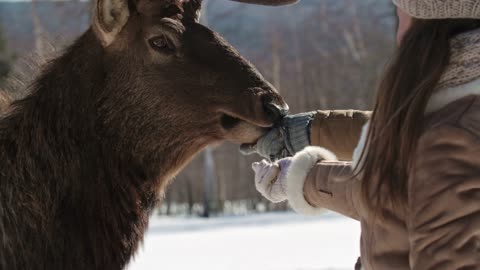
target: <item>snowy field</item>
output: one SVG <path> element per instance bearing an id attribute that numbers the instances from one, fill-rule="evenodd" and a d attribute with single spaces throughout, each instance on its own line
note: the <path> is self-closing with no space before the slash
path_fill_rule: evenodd
<path id="1" fill-rule="evenodd" d="M 225 217 L 208 219 L 192 218 L 153 218 L 142 249 L 130 266 L 127 270 L 327 270 L 353 269 L 359 253 L 359 242 L 360 226 L 358 222 L 344 218 L 334 214 L 328 213 L 318 217 L 305 217 L 292 213 L 267 214 L 238 217 Z"/>

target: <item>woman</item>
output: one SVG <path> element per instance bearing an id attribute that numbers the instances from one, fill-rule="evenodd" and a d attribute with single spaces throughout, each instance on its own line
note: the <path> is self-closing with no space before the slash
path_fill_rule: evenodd
<path id="1" fill-rule="evenodd" d="M 283 126 L 273 130 L 256 144 L 256 151 L 267 157 L 278 158 L 286 154 L 296 154 L 291 158 L 285 158 L 273 163 L 265 161 L 253 164 L 257 189 L 268 199 L 274 202 L 287 200 L 297 212 L 310 214 L 319 213 L 324 207 L 360 221 L 362 229 L 361 259 L 364 269 L 412 269 L 433 270 L 480 269 L 480 0 L 393 0 L 397 7 L 399 22 L 397 52 L 380 83 L 376 105 L 368 125 L 360 129 L 370 116 L 369 112 L 317 112 L 291 116 L 286 119 Z M 353 163 L 338 161 L 334 153 L 343 161 L 353 154 Z M 302 150 L 308 144 L 319 145 L 324 148 L 310 146 Z"/>

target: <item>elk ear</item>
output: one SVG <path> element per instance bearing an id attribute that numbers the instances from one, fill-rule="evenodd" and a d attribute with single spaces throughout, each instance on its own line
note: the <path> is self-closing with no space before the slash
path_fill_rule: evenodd
<path id="1" fill-rule="evenodd" d="M 200 20 L 202 1 L 203 0 L 190 0 L 185 3 L 184 4 L 184 10 L 183 17 L 184 15 L 184 20 L 196 22 L 198 23 Z"/>
<path id="2" fill-rule="evenodd" d="M 95 8 L 93 16 L 93 28 L 97 36 L 105 47 L 109 46 L 115 39 L 118 34 L 123 28 L 126 24 L 128 20 L 130 14 L 129 9 L 128 0 L 95 0 Z"/>

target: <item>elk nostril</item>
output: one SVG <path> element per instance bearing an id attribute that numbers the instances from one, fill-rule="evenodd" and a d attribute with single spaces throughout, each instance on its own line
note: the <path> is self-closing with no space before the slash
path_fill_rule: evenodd
<path id="1" fill-rule="evenodd" d="M 281 106 L 273 102 L 264 103 L 265 109 L 270 119 L 275 123 L 280 122 L 284 117 L 288 115 L 288 109 L 284 108 Z"/>

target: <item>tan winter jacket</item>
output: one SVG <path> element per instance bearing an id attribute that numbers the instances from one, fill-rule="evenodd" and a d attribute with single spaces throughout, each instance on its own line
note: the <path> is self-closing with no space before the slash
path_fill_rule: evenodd
<path id="1" fill-rule="evenodd" d="M 385 220 L 369 219 L 360 194 L 360 182 L 352 177 L 352 167 L 350 162 L 336 161 L 320 161 L 326 148 L 337 154 L 340 159 L 345 159 L 353 153 L 355 145 L 360 136 L 362 126 L 371 114 L 354 111 L 332 112 L 321 112 L 312 124 L 311 141 L 325 148 L 309 147 L 295 155 L 287 177 L 287 193 L 291 206 L 298 212 L 309 214 L 319 213 L 323 207 L 360 221 L 362 230 L 361 245 L 362 264 L 364 269 L 387 270 L 407 269 L 420 270 L 469 270 L 480 269 L 480 79 L 465 86 L 432 97 L 426 117 L 426 124 L 418 145 L 416 163 L 408 178 L 408 209 L 404 212 L 389 206 L 384 206 Z M 357 155 L 363 147 L 361 142 L 357 148 Z"/>

